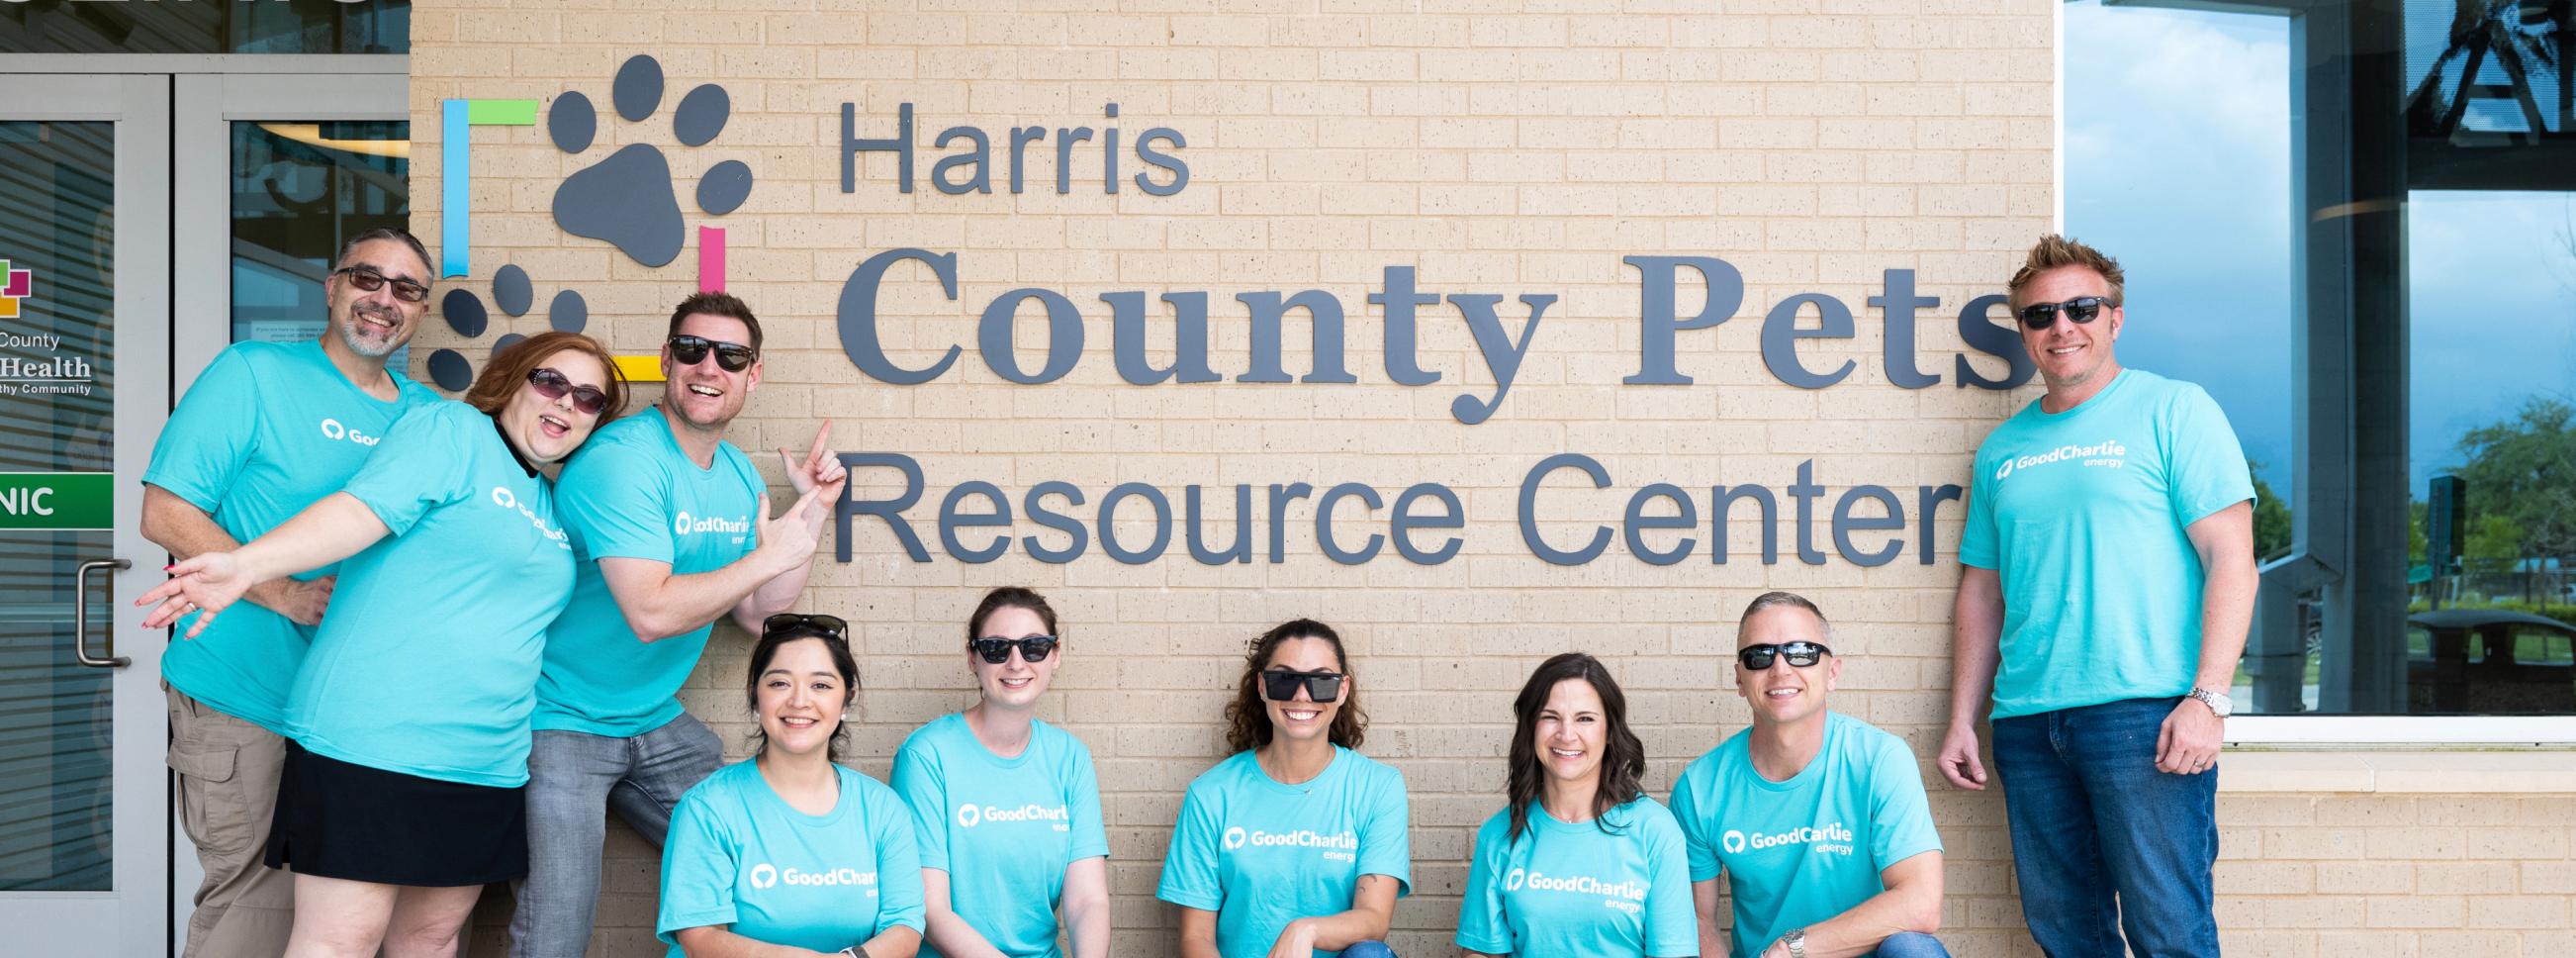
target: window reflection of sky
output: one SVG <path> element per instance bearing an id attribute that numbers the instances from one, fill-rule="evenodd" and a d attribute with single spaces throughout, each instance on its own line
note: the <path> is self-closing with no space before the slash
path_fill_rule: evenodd
<path id="1" fill-rule="evenodd" d="M 2129 320 L 2118 349 L 2123 363 L 2200 383 L 2221 403 L 2268 483 L 2287 496 L 2291 477 L 2291 298 L 2296 277 L 2291 248 L 2289 23 L 2287 17 L 2103 6 L 2088 1 L 2065 7 L 2066 228 L 2120 258 L 2129 274 Z M 2408 302 L 2411 342 L 2410 488 L 2419 499 L 2429 476 L 2458 463 L 2457 439 L 2469 429 L 2507 419 L 2533 394 L 2576 395 L 2576 193 L 2416 192 L 2408 199 Z M 2439 51 L 2451 4 L 2408 3 L 2409 66 L 2420 70 Z"/>
<path id="2" fill-rule="evenodd" d="M 2290 176 L 2288 22 L 2280 17 L 2137 8 L 2107 9 L 2089 1 L 2065 7 L 2065 226 L 2069 233 L 2118 257 L 2127 273 L 2127 320 L 2117 351 L 2124 364 L 2199 383 L 2220 402 L 2265 479 L 2286 495 L 2291 476 L 2290 374 L 2292 269 Z"/>

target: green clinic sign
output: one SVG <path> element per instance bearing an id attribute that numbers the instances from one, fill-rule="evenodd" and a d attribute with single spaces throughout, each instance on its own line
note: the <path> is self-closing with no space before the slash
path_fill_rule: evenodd
<path id="1" fill-rule="evenodd" d="M 113 475 L 108 473 L 0 473 L 0 530 L 107 530 L 112 528 L 113 503 Z"/>

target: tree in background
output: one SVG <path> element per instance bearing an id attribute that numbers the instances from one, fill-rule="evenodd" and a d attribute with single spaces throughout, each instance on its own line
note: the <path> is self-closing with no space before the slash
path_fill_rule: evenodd
<path id="1" fill-rule="evenodd" d="M 2502 546 L 2524 557 L 2555 557 L 2564 562 L 2576 559 L 2576 406 L 2556 397 L 2534 396 L 2510 420 L 2472 429 L 2458 443 L 2467 463 L 2454 472 L 2467 482 L 2470 534 L 2489 550 Z"/>

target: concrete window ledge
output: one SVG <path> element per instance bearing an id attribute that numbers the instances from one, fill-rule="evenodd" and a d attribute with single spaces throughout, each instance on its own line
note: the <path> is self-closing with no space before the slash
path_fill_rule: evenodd
<path id="1" fill-rule="evenodd" d="M 2306 792 L 2432 794 L 2493 793 L 2576 793 L 2576 748 L 2466 749 L 2323 749 L 2289 750 L 2239 747 L 2226 750 L 2221 759 L 2220 791 L 2231 793 L 2291 793 Z"/>

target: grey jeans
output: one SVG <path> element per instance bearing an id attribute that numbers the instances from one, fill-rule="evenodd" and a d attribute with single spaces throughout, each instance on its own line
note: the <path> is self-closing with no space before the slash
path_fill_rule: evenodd
<path id="1" fill-rule="evenodd" d="M 529 756 L 530 779 L 526 787 L 529 875 L 515 884 L 516 902 L 510 928 L 512 958 L 580 958 L 588 949 L 600 888 L 607 813 L 611 809 L 656 846 L 663 842 L 673 809 L 683 794 L 722 764 L 721 739 L 686 713 L 643 735 L 620 739 L 564 730 L 536 730 Z"/>

